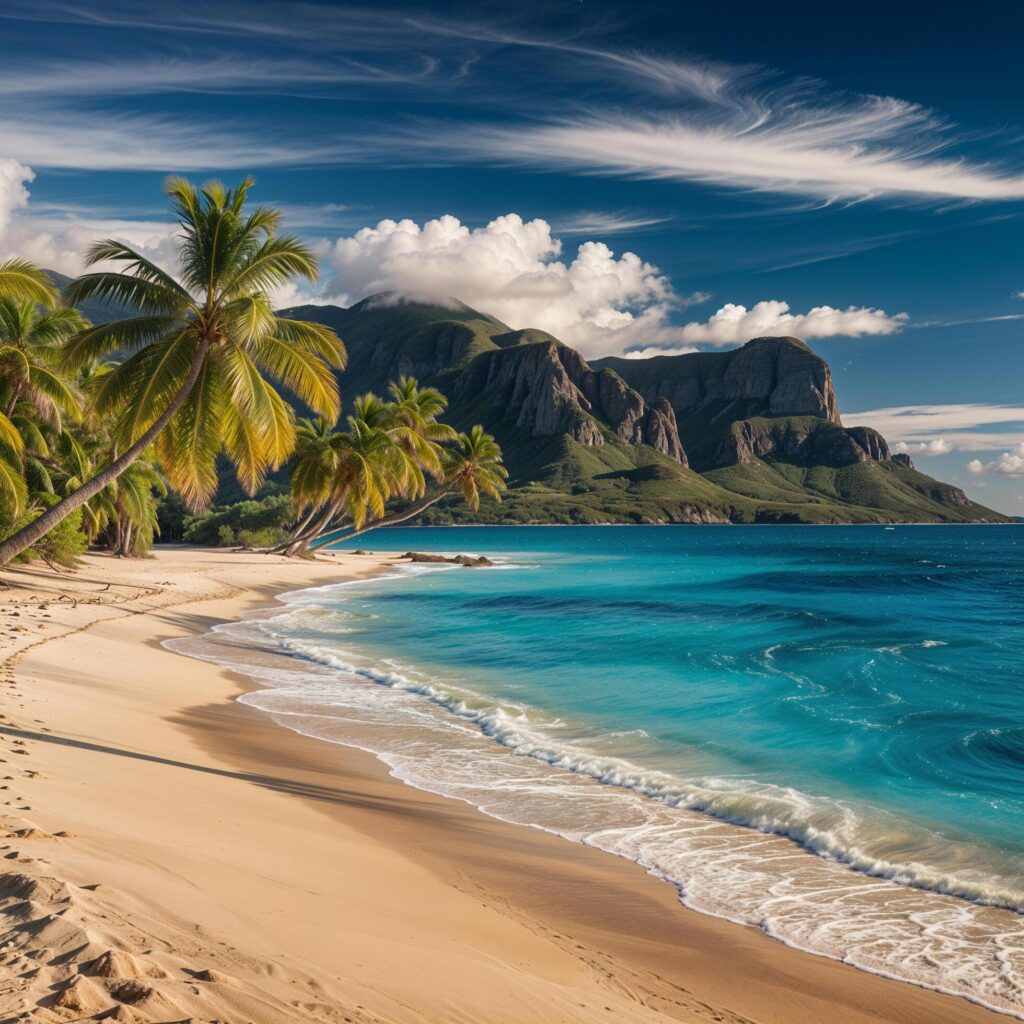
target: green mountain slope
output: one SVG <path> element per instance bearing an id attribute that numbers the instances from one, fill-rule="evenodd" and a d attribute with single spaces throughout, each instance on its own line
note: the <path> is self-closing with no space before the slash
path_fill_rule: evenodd
<path id="1" fill-rule="evenodd" d="M 442 389 L 450 398 L 449 420 L 462 429 L 481 421 L 501 441 L 510 473 L 508 497 L 500 504 L 488 503 L 472 517 L 456 504 L 435 506 L 423 517 L 426 522 L 560 523 L 627 522 L 1000 522 L 1006 517 L 969 501 L 960 490 L 919 473 L 905 456 L 892 456 L 884 439 L 870 428 L 843 426 L 828 366 L 797 338 L 761 338 L 733 351 L 641 359 L 607 358 L 590 363 L 543 331 L 514 329 L 461 303 L 430 305 L 378 294 L 350 307 L 302 306 L 284 312 L 328 324 L 345 340 L 350 365 L 340 379 L 346 402 L 368 390 L 384 391 L 388 381 L 406 373 Z"/>

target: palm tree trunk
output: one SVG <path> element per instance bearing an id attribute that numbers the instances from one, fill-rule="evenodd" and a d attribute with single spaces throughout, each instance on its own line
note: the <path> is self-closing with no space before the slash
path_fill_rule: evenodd
<path id="1" fill-rule="evenodd" d="M 288 538 L 288 542 L 293 541 L 301 537 L 319 510 L 321 506 L 313 506 L 308 513 L 290 532 Z"/>
<path id="2" fill-rule="evenodd" d="M 12 387 L 12 391 L 5 409 L 5 413 L 9 418 L 12 414 L 23 389 L 23 382 L 20 381 Z"/>
<path id="3" fill-rule="evenodd" d="M 292 547 L 296 542 L 300 540 L 308 528 L 310 523 L 316 515 L 324 506 L 321 504 L 313 506 L 305 517 L 291 529 L 285 539 L 272 546 L 267 549 L 268 553 L 275 553 Z"/>
<path id="4" fill-rule="evenodd" d="M 365 524 L 360 528 L 351 530 L 340 537 L 334 536 L 326 537 L 306 543 L 310 550 L 315 550 L 327 543 L 346 540 L 372 530 L 383 527 L 398 524 L 414 517 L 437 502 L 451 491 L 453 485 L 448 485 L 433 496 L 424 499 L 401 512 Z"/>
<path id="5" fill-rule="evenodd" d="M 0 544 L 0 567 L 5 566 L 16 556 L 34 544 L 72 512 L 81 507 L 90 499 L 118 477 L 149 447 L 186 400 L 199 378 L 209 346 L 209 339 L 204 339 L 197 350 L 186 381 L 164 411 L 133 445 L 98 474 Z"/>
<path id="6" fill-rule="evenodd" d="M 324 513 L 312 527 L 292 538 L 283 545 L 285 555 L 290 557 L 307 548 L 309 541 L 317 537 L 327 529 L 341 507 L 341 500 L 336 500 L 329 505 Z"/>

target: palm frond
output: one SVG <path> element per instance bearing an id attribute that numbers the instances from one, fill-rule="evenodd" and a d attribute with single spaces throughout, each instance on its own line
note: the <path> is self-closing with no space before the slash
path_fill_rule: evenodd
<path id="1" fill-rule="evenodd" d="M 274 333 L 276 337 L 290 346 L 299 348 L 325 361 L 328 365 L 337 370 L 343 370 L 347 363 L 347 354 L 343 342 L 332 329 L 321 324 L 278 317 Z"/>
<path id="2" fill-rule="evenodd" d="M 216 457 L 222 446 L 222 425 L 224 420 L 225 388 L 222 372 L 213 360 L 206 360 L 198 380 L 182 407 L 155 441 L 157 453 L 170 483 L 191 509 L 199 511 L 209 503 L 217 489 Z"/>
<path id="3" fill-rule="evenodd" d="M 230 298 L 255 291 L 265 292 L 298 276 L 314 282 L 319 276 L 318 260 L 310 248 L 293 236 L 278 236 L 265 239 L 252 255 L 222 281 L 223 293 Z"/>
<path id="4" fill-rule="evenodd" d="M 90 249 L 87 258 L 87 264 L 92 265 L 98 262 L 113 261 L 127 264 L 125 273 L 135 278 L 144 280 L 177 295 L 185 305 L 191 303 L 191 297 L 172 276 L 150 260 L 129 246 L 116 240 L 108 239 L 94 244 Z"/>
<path id="5" fill-rule="evenodd" d="M 135 352 L 182 329 L 182 320 L 166 315 L 133 317 L 104 323 L 83 330 L 68 341 L 61 356 L 61 364 L 68 369 L 81 369 L 106 356 L 119 351 Z"/>
<path id="6" fill-rule="evenodd" d="M 53 282 L 45 272 L 26 260 L 17 257 L 0 262 L 0 296 L 8 297 L 17 301 L 28 301 L 50 307 L 56 302 L 57 290 Z"/>
<path id="7" fill-rule="evenodd" d="M 27 501 L 28 494 L 26 485 L 19 465 L 5 458 L 0 453 L 0 494 L 5 500 L 13 514 L 17 515 L 22 511 Z"/>
<path id="8" fill-rule="evenodd" d="M 337 380 L 331 368 L 325 361 L 302 348 L 289 345 L 280 338 L 271 336 L 260 339 L 256 345 L 253 354 L 256 363 L 271 379 L 281 384 L 307 406 L 319 415 L 333 421 L 339 416 L 341 402 Z"/>
<path id="9" fill-rule="evenodd" d="M 65 289 L 64 300 L 70 305 L 76 306 L 89 299 L 96 299 L 119 304 L 136 310 L 167 315 L 182 315 L 192 302 L 187 292 L 176 285 L 172 288 L 164 283 L 125 273 L 107 272 L 97 272 L 79 276 Z"/>
<path id="10" fill-rule="evenodd" d="M 4 413 L 0 412 L 0 443 L 4 444 L 15 452 L 22 452 L 24 445 L 22 437 L 15 425 Z"/>

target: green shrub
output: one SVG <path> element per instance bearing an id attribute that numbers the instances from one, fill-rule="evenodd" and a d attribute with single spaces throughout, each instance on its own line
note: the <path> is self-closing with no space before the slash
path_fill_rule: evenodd
<path id="1" fill-rule="evenodd" d="M 266 546 L 284 538 L 288 526 L 294 519 L 294 511 L 291 499 L 286 495 L 272 495 L 259 500 L 248 500 L 225 506 L 217 506 L 197 516 L 186 516 L 184 522 L 183 539 L 186 543 L 210 546 L 230 546 L 239 543 L 255 546 Z M 246 541 L 242 536 L 259 537 L 258 542 Z"/>
<path id="2" fill-rule="evenodd" d="M 245 547 L 258 548 L 270 547 L 285 538 L 287 531 L 283 528 L 273 527 L 258 529 L 241 529 L 237 531 L 237 543 Z"/>

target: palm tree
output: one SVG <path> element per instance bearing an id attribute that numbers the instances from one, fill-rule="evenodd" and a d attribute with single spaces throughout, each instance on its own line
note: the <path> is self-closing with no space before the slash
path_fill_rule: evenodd
<path id="1" fill-rule="evenodd" d="M 356 528 L 361 528 L 368 514 L 382 518 L 386 501 L 393 493 L 414 501 L 426 493 L 426 475 L 442 479 L 443 443 L 458 438 L 453 428 L 436 420 L 447 406 L 447 398 L 435 388 L 421 388 L 415 378 L 403 377 L 389 385 L 390 402 L 370 393 L 356 399 L 347 434 L 322 421 L 304 423 L 292 479 L 293 496 L 301 517 L 287 539 L 276 548 L 293 555 L 306 548 L 308 542 L 324 533 L 341 514 Z M 350 460 L 364 460 L 365 486 L 361 485 Z M 350 461 L 349 466 L 341 463 L 342 456 Z"/>
<path id="2" fill-rule="evenodd" d="M 501 448 L 492 435 L 484 431 L 482 426 L 474 425 L 469 434 L 459 434 L 456 449 L 449 454 L 446 470 L 446 479 L 452 489 L 458 490 L 469 508 L 475 511 L 479 508 L 481 492 L 497 501 L 501 501 L 501 494 L 506 488 L 507 470 L 502 463 Z"/>
<path id="3" fill-rule="evenodd" d="M 24 478 L 27 456 L 38 478 L 40 468 L 34 456 L 49 454 L 43 431 L 47 426 L 59 434 L 62 426 L 62 413 L 78 417 L 80 404 L 79 395 L 56 370 L 56 362 L 62 346 L 71 335 L 87 326 L 88 322 L 76 311 L 69 309 L 45 311 L 34 301 L 0 297 L 0 495 L 13 514 L 21 513 L 28 492 Z"/>
<path id="4" fill-rule="evenodd" d="M 34 302 L 0 299 L 0 411 L 9 418 L 13 417 L 19 402 L 23 402 L 23 411 L 36 422 L 40 421 L 59 429 L 62 412 L 78 416 L 80 397 L 68 384 L 57 368 L 63 347 L 72 336 L 88 327 L 88 321 L 76 310 L 67 307 L 45 312 Z"/>
<path id="5" fill-rule="evenodd" d="M 198 189 L 182 178 L 170 178 L 165 186 L 181 228 L 177 279 L 128 246 L 111 239 L 97 244 L 89 251 L 88 264 L 110 261 L 124 265 L 125 272 L 93 272 L 80 277 L 67 289 L 66 300 L 73 305 L 92 298 L 117 301 L 132 308 L 138 315 L 83 330 L 65 348 L 64 366 L 75 370 L 115 353 L 126 352 L 128 357 L 101 381 L 93 400 L 93 412 L 109 421 L 117 457 L 88 481 L 0 545 L 0 566 L 34 543 L 60 520 L 98 494 L 153 445 L 169 482 L 195 510 L 207 504 L 217 488 L 216 457 L 223 450 L 234 463 L 240 482 L 251 492 L 288 457 L 296 440 L 292 412 L 274 384 L 285 387 L 317 414 L 336 420 L 341 405 L 334 370 L 344 366 L 344 347 L 333 331 L 321 325 L 276 317 L 267 292 L 297 276 L 315 280 L 318 264 L 312 252 L 294 237 L 278 235 L 280 213 L 267 208 L 245 209 L 251 179 L 230 190 L 215 181 Z"/>
<path id="6" fill-rule="evenodd" d="M 459 433 L 454 448 L 444 450 L 442 484 L 438 490 L 396 513 L 359 524 L 352 520 L 352 528 L 340 535 L 332 533 L 322 537 L 323 530 L 305 543 L 312 551 L 334 541 L 346 540 L 373 529 L 397 524 L 413 518 L 456 490 L 473 511 L 479 508 L 481 494 L 485 494 L 500 502 L 508 473 L 503 464 L 500 446 L 480 425 L 474 425 L 469 434 Z"/>
<path id="7" fill-rule="evenodd" d="M 125 556 L 143 553 L 149 549 L 158 530 L 157 497 L 167 495 L 167 487 L 161 474 L 151 462 L 140 457 L 124 473 L 88 502 L 84 507 L 83 528 L 90 541 L 103 540 L 114 555 Z"/>
<path id="8" fill-rule="evenodd" d="M 349 418 L 347 431 L 338 430 L 321 421 L 303 426 L 292 475 L 292 494 L 299 512 L 306 515 L 279 548 L 291 555 L 305 549 L 309 541 L 329 529 L 337 516 L 343 515 L 354 524 L 362 527 L 368 516 L 383 517 L 388 499 L 395 493 L 402 493 L 415 484 L 410 460 L 386 429 L 373 424 L 374 414 L 367 420 L 358 411 L 374 413 L 378 411 L 364 397 L 356 402 L 357 414 Z"/>

